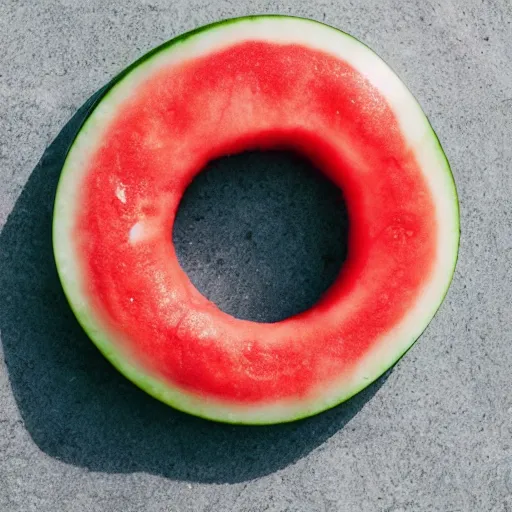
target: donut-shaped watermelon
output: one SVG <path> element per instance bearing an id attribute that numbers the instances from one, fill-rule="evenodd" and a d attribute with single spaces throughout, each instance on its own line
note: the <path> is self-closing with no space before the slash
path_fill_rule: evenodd
<path id="1" fill-rule="evenodd" d="M 263 424 L 289 421 L 318 413 L 355 395 L 391 367 L 412 345 L 429 323 L 445 296 L 455 268 L 459 239 L 459 218 L 457 194 L 450 168 L 437 138 L 420 107 L 403 83 L 373 51 L 347 34 L 315 21 L 281 16 L 260 16 L 223 21 L 188 33 L 157 48 L 124 71 L 108 85 L 81 128 L 68 153 L 57 190 L 53 231 L 54 251 L 60 279 L 74 313 L 91 339 L 119 371 L 148 393 L 177 409 L 210 419 L 234 423 Z M 258 323 L 231 317 L 199 293 L 180 266 L 172 241 L 172 226 L 185 189 L 209 161 L 224 155 L 253 150 L 287 149 L 296 151 L 313 161 L 343 192 L 350 218 L 348 256 L 335 282 L 310 310 L 276 323 Z"/>

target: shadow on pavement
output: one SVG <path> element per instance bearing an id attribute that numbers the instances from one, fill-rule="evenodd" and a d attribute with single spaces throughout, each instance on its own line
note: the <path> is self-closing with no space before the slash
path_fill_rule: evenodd
<path id="1" fill-rule="evenodd" d="M 0 236 L 0 325 L 4 355 L 14 395 L 26 427 L 35 443 L 47 454 L 71 464 L 105 472 L 148 472 L 175 479 L 205 482 L 240 482 L 271 473 L 301 458 L 345 426 L 382 385 L 383 378 L 348 402 L 316 417 L 290 424 L 264 427 L 240 427 L 212 423 L 177 412 L 146 395 L 114 370 L 88 339 L 75 319 L 64 297 L 54 264 L 51 242 L 51 218 L 56 185 L 67 149 L 96 95 L 75 114 L 48 148 L 29 179 Z M 338 248 L 330 256 L 330 270 L 310 286 L 311 295 L 295 298 L 294 309 L 303 307 L 328 285 L 344 256 L 344 248 Z M 322 206 L 325 218 L 340 213 L 340 203 L 332 202 Z M 189 219 L 185 211 L 175 234 L 178 244 L 185 244 L 186 235 L 179 233 Z M 323 254 L 299 256 L 298 264 L 303 266 L 322 258 Z M 274 310 L 265 314 L 286 315 L 283 304 L 276 303 Z M 189 255 L 184 248 L 181 252 L 182 263 L 187 269 Z M 240 313 L 257 316 L 258 307 Z M 298 239 L 288 240 L 284 234 L 282 243 L 298 244 Z M 336 236 L 346 238 L 346 225 Z M 299 195 L 308 193 L 303 181 Z M 222 179 L 222 173 L 216 173 L 213 181 Z M 326 245 L 319 241 L 319 250 L 324 250 Z M 320 183 L 317 193 L 326 187 Z M 235 179 L 233 172 L 225 179 Z M 192 207 L 190 215 L 197 213 Z"/>

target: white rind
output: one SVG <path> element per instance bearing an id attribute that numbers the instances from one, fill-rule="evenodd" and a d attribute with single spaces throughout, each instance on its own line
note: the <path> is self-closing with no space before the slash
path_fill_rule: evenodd
<path id="1" fill-rule="evenodd" d="M 317 22 L 299 18 L 262 16 L 232 20 L 208 27 L 184 39 L 168 45 L 135 67 L 111 88 L 86 121 L 68 154 L 59 183 L 55 205 L 53 239 L 56 262 L 66 295 L 81 324 L 101 351 L 124 375 L 153 396 L 181 410 L 211 419 L 236 423 L 264 424 L 288 421 L 317 413 L 348 399 L 380 376 L 406 352 L 427 326 L 444 298 L 453 274 L 457 257 L 459 238 L 459 218 L 457 194 L 450 169 L 434 132 L 416 100 L 397 76 L 374 52 L 349 35 Z M 317 391 L 310 399 L 288 400 L 259 405 L 244 406 L 212 399 L 205 399 L 178 389 L 170 388 L 167 383 L 137 367 L 120 352 L 117 333 L 110 332 L 96 316 L 85 292 L 72 238 L 74 211 L 87 160 L 92 151 L 99 146 L 113 116 L 123 104 L 152 73 L 161 68 L 210 53 L 246 40 L 258 40 L 279 43 L 296 43 L 329 53 L 347 62 L 363 75 L 384 95 L 397 118 L 402 131 L 424 174 L 435 202 L 438 225 L 438 252 L 431 278 L 414 305 L 396 327 L 381 338 L 360 362 L 350 377 Z"/>

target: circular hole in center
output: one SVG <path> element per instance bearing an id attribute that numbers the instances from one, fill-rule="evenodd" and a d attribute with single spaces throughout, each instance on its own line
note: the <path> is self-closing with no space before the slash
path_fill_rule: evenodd
<path id="1" fill-rule="evenodd" d="M 276 322 L 304 311 L 312 306 L 335 280 L 346 257 L 348 234 L 348 215 L 341 191 L 307 159 L 292 151 L 252 151 L 214 160 L 196 177 L 186 191 L 179 207 L 173 231 L 173 238 L 179 262 L 197 289 L 223 311 L 237 318 L 261 322 Z"/>

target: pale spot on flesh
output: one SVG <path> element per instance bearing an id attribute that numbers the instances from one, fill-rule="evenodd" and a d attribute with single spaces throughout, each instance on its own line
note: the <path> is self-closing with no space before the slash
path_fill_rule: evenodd
<path id="1" fill-rule="evenodd" d="M 130 230 L 129 235 L 129 240 L 132 244 L 140 241 L 144 239 L 146 232 L 145 234 L 145 229 L 144 222 L 142 221 L 138 221 L 140 222 L 135 223 Z"/>
<path id="2" fill-rule="evenodd" d="M 126 203 L 126 192 L 125 187 L 121 182 L 117 187 L 115 193 L 116 197 L 124 204 Z"/>

